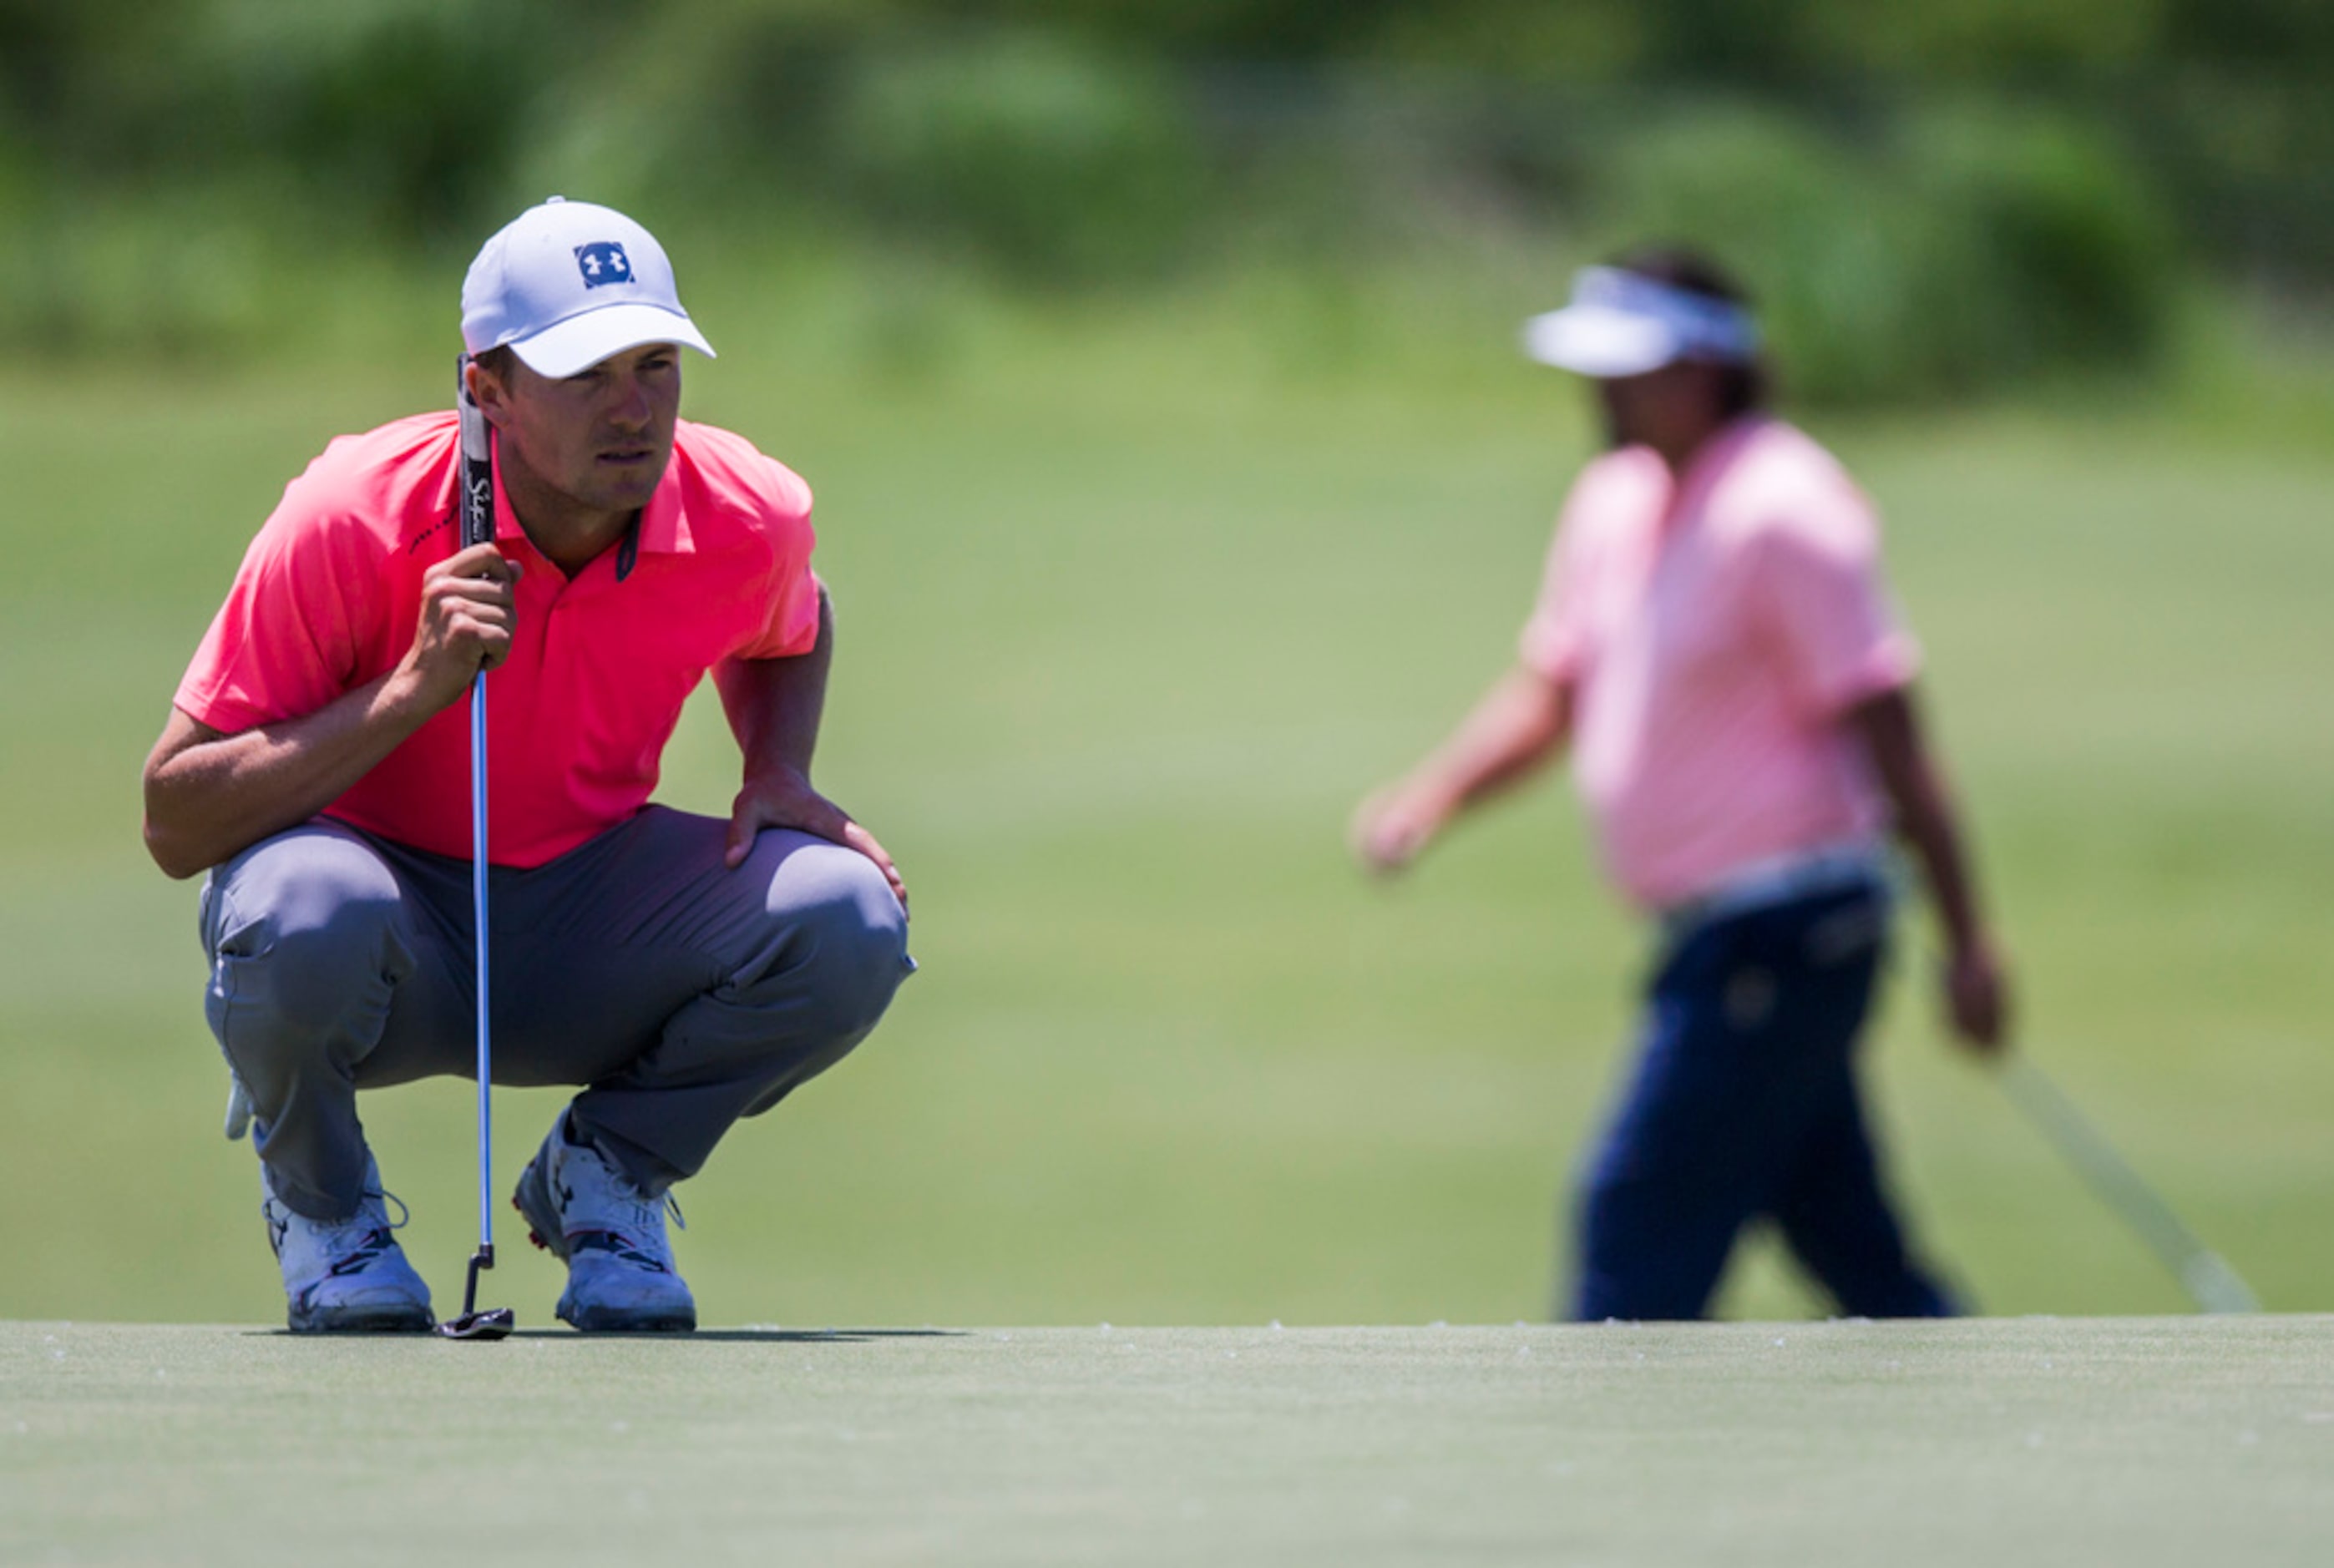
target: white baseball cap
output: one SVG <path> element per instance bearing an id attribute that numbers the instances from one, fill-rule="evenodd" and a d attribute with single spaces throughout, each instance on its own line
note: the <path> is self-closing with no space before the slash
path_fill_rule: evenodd
<path id="1" fill-rule="evenodd" d="M 1746 309 L 1715 296 L 1668 284 L 1620 268 L 1597 266 L 1577 273 L 1571 300 L 1565 307 L 1529 318 L 1523 326 L 1524 352 L 1536 361 L 1598 379 L 1634 376 L 1684 360 L 1747 364 L 1755 357 L 1760 336 Z"/>
<path id="2" fill-rule="evenodd" d="M 535 372 L 554 379 L 570 376 L 623 351 L 656 341 L 683 344 L 713 358 L 714 352 L 680 304 L 670 261 L 660 243 L 641 225 L 611 208 L 555 196 L 522 214 L 487 241 L 469 268 L 461 295 L 465 348 L 473 355 L 507 345 Z"/>

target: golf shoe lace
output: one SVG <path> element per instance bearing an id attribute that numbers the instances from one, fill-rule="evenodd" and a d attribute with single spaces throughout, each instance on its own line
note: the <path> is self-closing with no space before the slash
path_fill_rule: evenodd
<path id="1" fill-rule="evenodd" d="M 393 1233 L 410 1225 L 410 1207 L 394 1194 L 382 1189 L 365 1192 L 357 1217 L 345 1227 L 334 1228 L 354 1232 L 362 1226 L 348 1251 L 335 1257 L 327 1269 L 327 1275 L 342 1277 L 362 1272 L 394 1245 Z M 376 1201 L 381 1205 L 377 1219 L 369 1206 Z M 391 1219 L 387 1209 L 394 1204 L 399 1217 Z"/>

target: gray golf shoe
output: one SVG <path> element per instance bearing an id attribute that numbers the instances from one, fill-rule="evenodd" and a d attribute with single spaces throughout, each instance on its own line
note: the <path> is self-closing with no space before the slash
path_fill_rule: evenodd
<path id="1" fill-rule="evenodd" d="M 519 1179 L 513 1202 L 531 1227 L 531 1240 L 568 1263 L 568 1284 L 556 1307 L 557 1315 L 583 1332 L 689 1332 L 697 1326 L 691 1292 L 676 1271 L 664 1222 L 669 1198 L 650 1197 L 638 1189 L 593 1147 L 569 1140 L 569 1115 L 564 1110 Z"/>
<path id="2" fill-rule="evenodd" d="M 297 1333 L 430 1332 L 435 1323 L 428 1287 L 406 1260 L 393 1236 L 377 1169 L 368 1157 L 362 1203 L 356 1214 L 336 1222 L 320 1222 L 298 1214 L 277 1200 L 263 1174 L 263 1215 L 286 1292 L 288 1328 Z"/>

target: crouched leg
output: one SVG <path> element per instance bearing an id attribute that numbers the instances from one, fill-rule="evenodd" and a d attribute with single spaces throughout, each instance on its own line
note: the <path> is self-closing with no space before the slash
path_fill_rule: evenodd
<path id="1" fill-rule="evenodd" d="M 840 1061 L 874 1029 L 913 964 L 906 953 L 906 916 L 878 869 L 854 851 L 804 833 L 765 831 L 743 867 L 721 878 L 709 899 L 723 905 L 696 922 L 699 940 L 719 951 L 718 980 L 671 1014 L 650 1048 L 616 1074 L 592 1084 L 571 1107 L 574 1130 L 613 1158 L 641 1192 L 652 1194 L 696 1172 L 736 1121 L 768 1111 L 797 1087 Z"/>
<path id="2" fill-rule="evenodd" d="M 356 1213 L 362 1198 L 368 1157 L 355 1106 L 357 1067 L 382 1040 L 399 985 L 414 970 L 414 932 L 396 874 L 369 843 L 347 829 L 318 821 L 266 839 L 216 870 L 203 891 L 202 935 L 210 963 L 205 1009 L 213 1032 L 253 1105 L 257 1148 L 273 1193 L 293 1211 L 322 1221 Z"/>

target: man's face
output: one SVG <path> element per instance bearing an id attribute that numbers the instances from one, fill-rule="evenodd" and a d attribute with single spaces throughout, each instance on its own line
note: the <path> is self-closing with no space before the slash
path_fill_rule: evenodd
<path id="1" fill-rule="evenodd" d="M 1715 368 L 1694 361 L 1679 361 L 1635 376 L 1600 379 L 1596 383 L 1611 444 L 1617 447 L 1637 444 L 1664 445 L 1682 432 L 1695 432 L 1714 418 L 1719 402 Z"/>
<path id="2" fill-rule="evenodd" d="M 647 505 L 671 456 L 680 391 L 680 350 L 673 344 L 649 344 L 619 353 L 568 378 L 542 377 L 514 358 L 500 397 L 488 396 L 483 406 L 499 430 L 498 460 L 589 512 L 630 513 Z"/>

